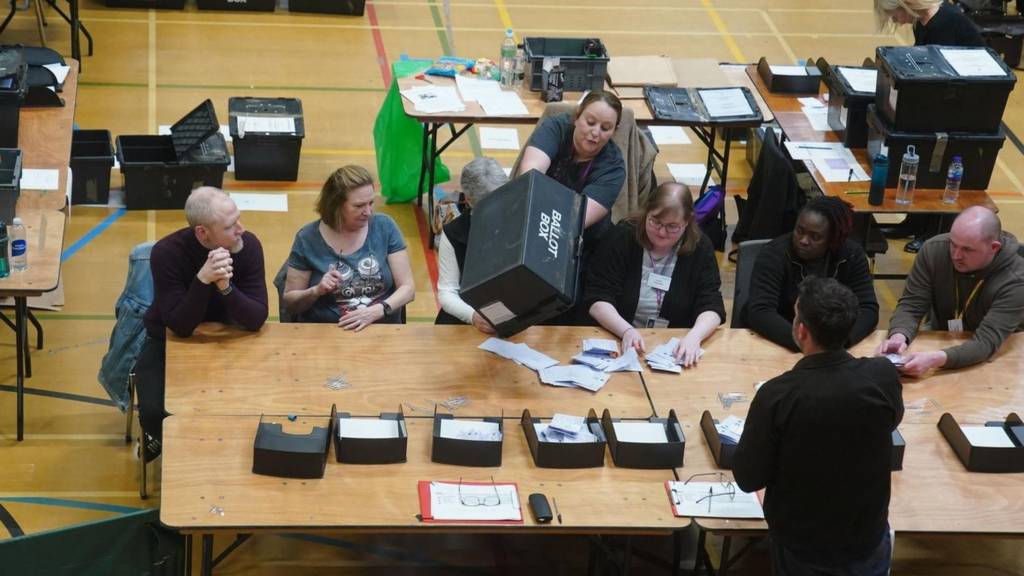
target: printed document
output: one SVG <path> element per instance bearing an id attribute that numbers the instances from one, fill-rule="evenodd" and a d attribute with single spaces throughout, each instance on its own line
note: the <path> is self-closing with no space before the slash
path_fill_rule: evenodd
<path id="1" fill-rule="evenodd" d="M 430 482 L 431 516 L 434 520 L 522 520 L 522 515 L 518 495 L 514 484 Z"/>
<path id="2" fill-rule="evenodd" d="M 730 117 L 752 115 L 753 111 L 741 88 L 729 88 L 727 89 L 713 89 L 697 90 L 708 114 L 712 119 Z"/>
<path id="3" fill-rule="evenodd" d="M 671 481 L 669 485 L 669 495 L 675 514 L 679 516 L 698 517 L 763 519 L 764 515 L 761 505 L 755 493 L 742 492 L 733 482 L 685 482 Z"/>

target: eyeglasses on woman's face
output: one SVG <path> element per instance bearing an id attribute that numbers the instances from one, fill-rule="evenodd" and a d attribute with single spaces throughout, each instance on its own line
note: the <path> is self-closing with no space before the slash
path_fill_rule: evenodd
<path id="1" fill-rule="evenodd" d="M 648 215 L 647 220 L 647 225 L 656 231 L 663 231 L 669 234 L 679 234 L 684 228 L 686 224 L 677 222 L 671 223 L 664 223 L 660 220 L 652 215 Z"/>

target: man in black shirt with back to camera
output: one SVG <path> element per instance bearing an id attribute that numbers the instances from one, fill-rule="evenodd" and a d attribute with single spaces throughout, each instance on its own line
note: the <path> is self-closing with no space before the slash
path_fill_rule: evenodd
<path id="1" fill-rule="evenodd" d="M 857 299 L 849 288 L 835 280 L 811 276 L 802 282 L 796 306 L 792 333 L 804 357 L 789 371 L 765 383 L 753 399 L 734 458 L 733 473 L 738 486 L 747 493 L 765 488 L 764 509 L 771 537 L 772 569 L 774 576 L 838 575 L 884 576 L 889 572 L 891 543 L 887 518 L 890 493 L 891 434 L 904 416 L 898 371 L 886 357 L 855 358 L 843 349 L 857 315 Z"/>

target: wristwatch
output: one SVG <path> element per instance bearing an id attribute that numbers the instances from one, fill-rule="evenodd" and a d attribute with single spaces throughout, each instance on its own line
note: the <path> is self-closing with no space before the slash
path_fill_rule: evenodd
<path id="1" fill-rule="evenodd" d="M 392 308 L 390 304 L 386 301 L 381 301 L 385 317 L 386 316 L 388 316 L 392 314 Z"/>
<path id="2" fill-rule="evenodd" d="M 218 291 L 222 296 L 226 296 L 230 294 L 233 290 L 233 286 L 229 283 L 227 287 L 223 290 L 218 288 Z"/>

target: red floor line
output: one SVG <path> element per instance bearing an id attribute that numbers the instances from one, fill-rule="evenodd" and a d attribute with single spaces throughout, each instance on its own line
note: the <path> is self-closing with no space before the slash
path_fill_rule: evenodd
<path id="1" fill-rule="evenodd" d="M 378 27 L 378 22 L 374 3 L 370 0 L 366 2 L 366 12 L 371 28 L 377 56 L 378 65 L 379 65 L 385 89 L 389 89 L 391 84 L 391 73 L 381 33 Z"/>
<path id="2" fill-rule="evenodd" d="M 435 300 L 435 304 L 440 308 L 437 291 L 438 275 L 438 266 L 435 252 L 430 246 L 430 240 L 431 230 L 422 209 L 414 203 L 409 205 L 416 215 L 416 220 L 424 255 L 425 262 L 430 279 L 432 291 Z"/>

